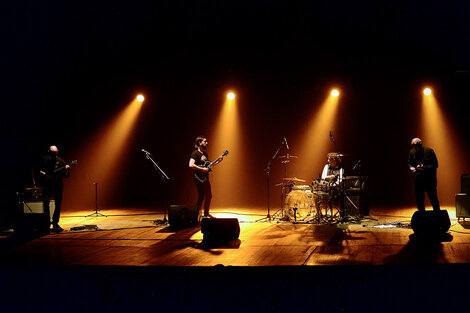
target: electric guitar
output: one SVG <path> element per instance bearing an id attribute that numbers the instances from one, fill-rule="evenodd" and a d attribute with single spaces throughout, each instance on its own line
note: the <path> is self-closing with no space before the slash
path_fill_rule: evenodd
<path id="1" fill-rule="evenodd" d="M 217 164 L 222 161 L 223 157 L 227 155 L 230 152 L 227 150 L 225 150 L 224 153 L 215 160 L 211 162 L 212 161 L 205 161 L 204 164 L 200 165 L 200 167 L 206 168 L 210 169 L 209 170 L 210 173 L 212 171 L 211 167 Z M 197 171 L 195 171 L 194 174 L 195 178 L 199 180 L 202 183 L 208 180 L 208 173 L 198 173 L 203 177 L 199 177 Z"/>
<path id="2" fill-rule="evenodd" d="M 69 167 L 71 167 L 79 163 L 78 162 L 77 160 L 73 160 L 70 164 L 68 164 Z M 54 170 L 53 173 L 59 172 L 60 171 L 66 167 L 67 165 L 63 166 Z"/>

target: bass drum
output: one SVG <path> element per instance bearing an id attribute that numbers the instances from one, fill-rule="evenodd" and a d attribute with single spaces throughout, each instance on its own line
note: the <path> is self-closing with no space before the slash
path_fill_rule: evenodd
<path id="1" fill-rule="evenodd" d="M 310 215 L 312 211 L 312 207 L 314 206 L 313 196 L 310 190 L 305 191 L 303 190 L 293 190 L 286 196 L 285 203 L 285 213 L 290 219 L 294 220 L 294 215 L 296 219 L 301 219 L 305 218 Z"/>

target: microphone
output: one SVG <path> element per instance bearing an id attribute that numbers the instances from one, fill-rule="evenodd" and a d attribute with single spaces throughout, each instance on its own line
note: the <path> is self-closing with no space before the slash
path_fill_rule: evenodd
<path id="1" fill-rule="evenodd" d="M 284 137 L 284 142 L 285 144 L 287 149 L 289 150 L 289 148 L 287 140 L 285 136 Z"/>
<path id="2" fill-rule="evenodd" d="M 354 165 L 353 170 L 354 171 L 359 165 L 360 167 L 361 161 L 361 160 L 358 160 L 356 164 Z"/>
<path id="3" fill-rule="evenodd" d="M 149 152 L 143 149 L 141 151 L 147 154 L 151 154 Z"/>
<path id="4" fill-rule="evenodd" d="M 331 142 L 333 138 L 333 136 L 331 129 L 329 133 L 330 141 Z"/>

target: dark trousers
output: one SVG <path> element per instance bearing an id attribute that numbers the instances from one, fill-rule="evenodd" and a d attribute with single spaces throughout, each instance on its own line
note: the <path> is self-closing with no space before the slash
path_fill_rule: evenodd
<path id="1" fill-rule="evenodd" d="M 425 193 L 427 193 L 429 199 L 434 210 L 440 210 L 440 206 L 437 194 L 437 181 L 429 180 L 415 180 L 415 194 L 417 209 L 420 211 L 425 211 Z"/>
<path id="2" fill-rule="evenodd" d="M 196 186 L 198 194 L 197 204 L 198 212 L 201 212 L 201 210 L 203 202 L 204 202 L 204 216 L 206 216 L 209 214 L 209 210 L 212 197 L 211 189 L 211 185 L 208 179 L 204 182 L 202 182 L 198 181 L 195 177 L 194 182 Z"/>
<path id="3" fill-rule="evenodd" d="M 58 225 L 60 217 L 61 206 L 63 191 L 63 184 L 52 184 L 44 187 L 43 196 L 43 201 L 44 211 L 50 222 L 50 208 L 49 208 L 51 196 L 54 196 L 55 204 L 55 209 L 52 218 L 52 225 Z"/>

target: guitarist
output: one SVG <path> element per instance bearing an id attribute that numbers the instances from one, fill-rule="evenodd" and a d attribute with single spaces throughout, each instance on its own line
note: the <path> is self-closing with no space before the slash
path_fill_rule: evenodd
<path id="1" fill-rule="evenodd" d="M 211 185 L 209 179 L 209 173 L 210 169 L 208 167 L 204 167 L 204 164 L 208 161 L 208 155 L 206 151 L 208 144 L 207 138 L 200 136 L 195 139 L 195 149 L 191 155 L 189 162 L 189 168 L 193 170 L 194 174 L 194 178 L 193 178 L 198 194 L 197 204 L 197 208 L 200 215 L 203 201 L 204 203 L 204 209 L 203 216 L 213 218 L 213 216 L 209 214 L 209 210 L 212 197 L 211 189 Z M 223 157 L 219 159 L 219 163 L 221 161 Z"/>
<path id="2" fill-rule="evenodd" d="M 63 191 L 63 185 L 62 178 L 68 178 L 70 174 L 70 166 L 66 164 L 64 160 L 58 156 L 59 149 L 55 146 L 50 146 L 49 149 L 48 154 L 41 159 L 40 166 L 40 174 L 42 174 L 44 181 L 43 202 L 44 210 L 49 222 L 50 220 L 49 205 L 52 194 L 55 200 L 55 208 L 52 219 L 52 230 L 56 232 L 60 232 L 63 230 L 59 225 L 60 214 Z"/>
<path id="3" fill-rule="evenodd" d="M 409 154 L 408 165 L 409 168 L 414 177 L 415 193 L 417 208 L 420 211 L 425 211 L 425 194 L 426 192 L 432 205 L 434 211 L 440 211 L 440 206 L 437 193 L 437 176 L 436 174 L 438 166 L 438 161 L 435 153 L 433 149 L 423 146 L 421 138 L 414 138 L 411 142 L 412 149 Z"/>

